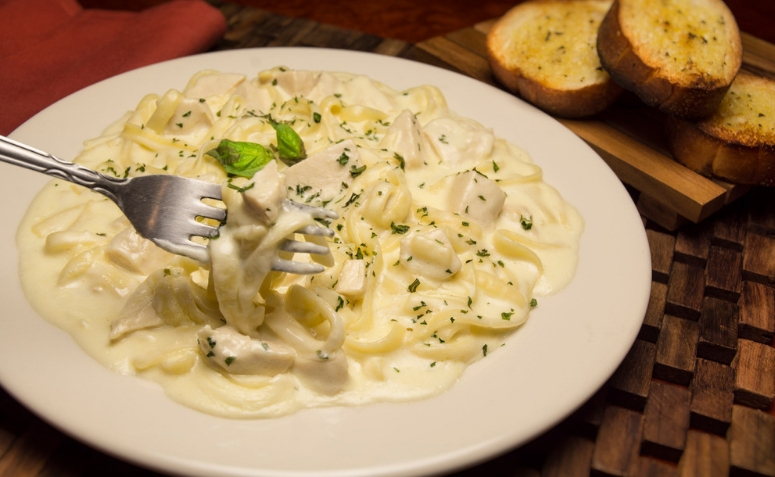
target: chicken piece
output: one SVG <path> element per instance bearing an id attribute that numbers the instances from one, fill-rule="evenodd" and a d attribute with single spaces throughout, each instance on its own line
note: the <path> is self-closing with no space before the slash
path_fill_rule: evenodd
<path id="1" fill-rule="evenodd" d="M 364 260 L 348 260 L 344 262 L 335 287 L 335 291 L 351 300 L 358 300 L 364 296 L 366 289 L 366 264 Z"/>
<path id="2" fill-rule="evenodd" d="M 492 131 L 473 120 L 464 118 L 448 118 L 444 117 L 432 121 L 425 125 L 423 132 L 433 149 L 444 163 L 453 167 L 457 166 L 477 163 L 491 154 L 495 141 L 495 137 Z"/>
<path id="3" fill-rule="evenodd" d="M 248 208 L 255 213 L 261 222 L 268 225 L 273 223 L 276 219 L 278 214 L 287 195 L 284 176 L 280 174 L 275 161 L 270 161 L 265 167 L 253 175 L 251 181 L 256 185 L 243 192 L 243 199 Z"/>
<path id="4" fill-rule="evenodd" d="M 172 254 L 160 248 L 150 241 L 139 235 L 133 228 L 129 227 L 116 235 L 105 248 L 105 255 L 112 263 L 132 272 L 147 275 L 168 263 L 174 258 Z"/>
<path id="5" fill-rule="evenodd" d="M 174 112 L 168 121 L 164 131 L 166 134 L 178 136 L 194 136 L 204 134 L 211 128 L 214 123 L 214 117 L 207 103 L 198 100 L 184 97 L 179 100 Z"/>
<path id="6" fill-rule="evenodd" d="M 285 372 L 292 366 L 296 356 L 295 351 L 286 345 L 255 339 L 240 333 L 229 325 L 225 325 L 214 329 L 207 325 L 198 332 L 198 342 L 201 351 L 210 364 L 234 374 L 243 374 L 273 376 Z"/>
<path id="7" fill-rule="evenodd" d="M 282 89 L 290 96 L 302 96 L 316 103 L 320 103 L 324 98 L 335 94 L 340 86 L 341 81 L 331 74 L 326 72 L 318 72 L 298 70 L 280 72 L 275 78 L 277 81 L 277 86 Z"/>
<path id="8" fill-rule="evenodd" d="M 401 264 L 415 274 L 437 280 L 445 280 L 451 277 L 461 269 L 462 264 L 453 247 L 446 233 L 440 229 L 434 229 L 429 231 L 411 234 L 401 240 Z"/>
<path id="9" fill-rule="evenodd" d="M 341 196 L 351 186 L 353 179 L 353 172 L 358 171 L 362 164 L 359 153 L 355 144 L 352 140 L 345 140 L 311 156 L 283 171 L 288 189 L 295 192 L 299 202 L 313 202 L 326 203 Z"/>
<path id="10" fill-rule="evenodd" d="M 213 96 L 225 95 L 230 93 L 246 79 L 245 75 L 228 73 L 221 74 L 206 74 L 198 77 L 193 84 L 186 88 L 184 93 L 186 97 L 197 100 Z"/>
<path id="11" fill-rule="evenodd" d="M 422 130 L 421 126 L 414 115 L 407 109 L 397 116 L 380 142 L 379 147 L 392 151 L 401 156 L 404 160 L 404 166 L 407 170 L 420 168 L 423 165 L 425 158 L 422 147 Z"/>
<path id="12" fill-rule="evenodd" d="M 448 198 L 449 210 L 468 218 L 477 223 L 484 228 L 489 228 L 493 227 L 505 202 L 506 195 L 496 183 L 477 171 L 467 171 L 456 176 L 453 181 Z"/>

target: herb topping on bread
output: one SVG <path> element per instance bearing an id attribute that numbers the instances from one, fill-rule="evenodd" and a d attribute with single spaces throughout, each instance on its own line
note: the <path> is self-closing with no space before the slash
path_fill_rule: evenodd
<path id="1" fill-rule="evenodd" d="M 713 113 L 738 72 L 742 62 L 742 49 L 739 30 L 734 17 L 722 0 L 616 0 L 600 26 L 597 45 L 602 65 L 617 83 L 638 95 L 646 104 L 657 107 L 669 114 L 689 119 L 705 117 Z"/>
<path id="2" fill-rule="evenodd" d="M 601 66 L 596 49 L 596 40 L 598 27 L 609 8 L 613 0 L 533 0 L 521 4 L 508 11 L 493 27 L 487 35 L 488 57 L 495 77 L 511 91 L 518 94 L 528 101 L 552 114 L 567 117 L 580 117 L 594 114 L 604 109 L 614 101 L 622 91 L 611 79 Z"/>

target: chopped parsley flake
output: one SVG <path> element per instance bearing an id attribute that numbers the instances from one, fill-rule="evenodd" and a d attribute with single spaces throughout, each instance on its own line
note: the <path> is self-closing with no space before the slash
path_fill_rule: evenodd
<path id="1" fill-rule="evenodd" d="M 403 156 L 396 152 L 393 157 L 399 161 L 399 165 L 402 170 L 404 170 L 405 166 L 405 160 Z"/>
<path id="2" fill-rule="evenodd" d="M 366 165 L 362 165 L 361 167 L 357 167 L 354 165 L 351 166 L 350 174 L 352 177 L 356 177 L 363 173 L 366 169 Z"/>
<path id="3" fill-rule="evenodd" d="M 404 234 L 408 232 L 410 228 L 408 225 L 398 225 L 393 222 L 392 221 L 390 225 L 392 232 L 392 234 Z"/>
<path id="4" fill-rule="evenodd" d="M 352 193 L 351 197 L 348 200 L 344 205 L 346 207 L 356 202 L 357 200 L 360 196 L 360 194 L 358 194 Z"/>

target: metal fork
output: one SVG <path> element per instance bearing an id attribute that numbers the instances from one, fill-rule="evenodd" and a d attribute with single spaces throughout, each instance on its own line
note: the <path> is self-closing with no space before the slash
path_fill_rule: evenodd
<path id="1" fill-rule="evenodd" d="M 138 233 L 167 251 L 206 263 L 211 259 L 206 245 L 192 241 L 192 237 L 214 238 L 218 236 L 220 224 L 226 217 L 226 209 L 203 203 L 202 198 L 221 200 L 221 185 L 173 175 L 153 174 L 128 178 L 118 178 L 105 175 L 0 135 L 0 160 L 5 162 L 72 182 L 103 194 L 115 202 L 135 228 Z M 281 259 L 277 257 L 273 262 L 272 269 L 297 274 L 310 274 L 319 273 L 325 269 L 320 265 Z M 329 254 L 328 247 L 289 239 L 282 244 L 282 250 L 297 253 Z M 297 203 L 286 200 L 284 206 L 308 213 L 315 219 L 335 219 L 339 216 L 330 210 Z M 320 226 L 309 226 L 297 232 L 304 234 L 330 237 L 334 234 L 333 230 Z M 202 222 L 202 218 L 219 221 L 218 227 Z"/>

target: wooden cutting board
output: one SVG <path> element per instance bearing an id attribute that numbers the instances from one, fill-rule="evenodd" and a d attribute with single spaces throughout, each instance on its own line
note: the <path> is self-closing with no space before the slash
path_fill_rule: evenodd
<path id="1" fill-rule="evenodd" d="M 673 161 L 665 143 L 663 127 L 664 115 L 655 109 L 647 107 L 633 96 L 627 96 L 610 109 L 592 119 L 578 120 L 557 119 L 589 144 L 607 163 L 623 182 L 638 191 L 636 203 L 641 215 L 672 232 L 687 223 L 698 223 L 748 192 L 751 188 L 704 177 Z M 448 67 L 487 83 L 498 86 L 493 77 L 486 56 L 485 38 L 495 19 L 424 41 L 415 46 Z M 775 78 L 775 45 L 743 33 L 743 69 L 759 75 Z"/>

